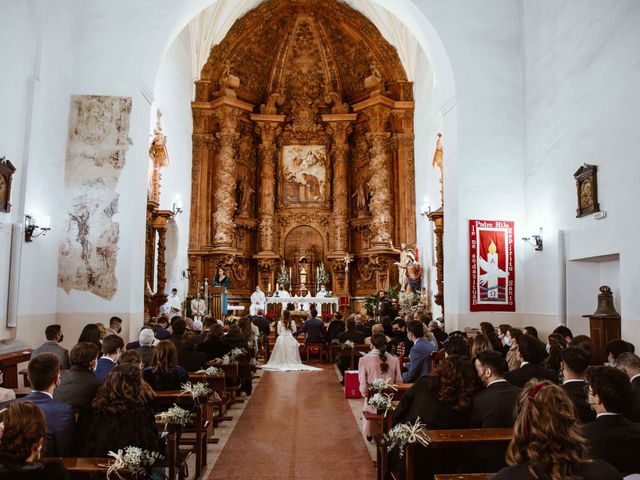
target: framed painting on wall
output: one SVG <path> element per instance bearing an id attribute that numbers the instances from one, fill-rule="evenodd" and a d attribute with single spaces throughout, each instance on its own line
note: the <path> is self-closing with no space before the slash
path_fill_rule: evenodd
<path id="1" fill-rule="evenodd" d="M 282 180 L 280 184 L 280 197 L 282 205 L 287 207 L 296 206 L 324 206 L 328 204 L 329 198 L 329 179 L 326 146 L 322 145 L 288 145 L 282 147 L 281 168 Z"/>

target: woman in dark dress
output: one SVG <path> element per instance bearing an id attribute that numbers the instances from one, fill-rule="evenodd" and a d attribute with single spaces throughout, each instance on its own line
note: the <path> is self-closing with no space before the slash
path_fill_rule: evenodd
<path id="1" fill-rule="evenodd" d="M 493 325 L 489 322 L 480 322 L 480 333 L 484 334 L 488 337 L 493 349 L 497 351 L 501 351 L 502 344 L 497 334 Z"/>
<path id="2" fill-rule="evenodd" d="M 197 347 L 198 351 L 206 353 L 208 361 L 218 358 L 221 358 L 230 352 L 230 347 L 222 341 L 224 334 L 223 326 L 216 324 L 211 326 L 207 339 Z"/>
<path id="3" fill-rule="evenodd" d="M 143 376 L 145 381 L 156 391 L 181 390 L 181 385 L 188 381 L 188 375 L 186 370 L 177 364 L 178 356 L 176 347 L 170 340 L 162 340 L 155 348 L 152 360 L 152 365 L 143 370 Z"/>
<path id="4" fill-rule="evenodd" d="M 87 324 L 83 329 L 78 340 L 78 343 L 85 342 L 92 343 L 101 349 L 101 343 L 100 330 L 97 324 Z"/>
<path id="5" fill-rule="evenodd" d="M 206 353 L 196 351 L 197 335 L 195 332 L 186 332 L 183 337 L 181 347 L 178 352 L 178 365 L 182 367 L 189 372 L 195 372 L 199 370 L 207 368 L 207 357 Z"/>
<path id="6" fill-rule="evenodd" d="M 142 381 L 140 369 L 131 364 L 122 364 L 113 368 L 105 382 L 99 389 L 89 409 L 81 413 L 76 431 L 76 443 L 80 456 L 103 457 L 110 451 L 117 451 L 128 446 L 134 446 L 151 451 L 155 451 L 164 454 L 159 433 L 156 427 L 153 407 L 154 393 L 146 383 Z"/>
<path id="7" fill-rule="evenodd" d="M 224 317 L 227 313 L 227 291 L 230 287 L 230 279 L 227 277 L 223 268 L 218 268 L 217 273 L 213 278 L 212 287 L 223 287 L 224 291 L 221 296 L 221 301 L 222 313 Z"/>
<path id="8" fill-rule="evenodd" d="M 516 404 L 515 411 L 516 417 L 513 438 L 508 448 L 506 460 L 509 466 L 492 477 L 497 480 L 531 480 L 535 479 L 556 480 L 621 480 L 622 476 L 610 465 L 602 460 L 590 460 L 585 439 L 582 435 L 572 400 L 564 390 L 548 381 L 538 382 L 533 380 L 525 385 Z"/>

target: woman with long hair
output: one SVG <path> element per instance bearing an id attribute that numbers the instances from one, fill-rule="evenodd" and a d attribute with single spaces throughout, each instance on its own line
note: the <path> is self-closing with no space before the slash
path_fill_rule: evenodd
<path id="1" fill-rule="evenodd" d="M 481 333 L 487 336 L 494 350 L 500 350 L 501 344 L 497 334 L 493 325 L 489 322 L 480 322 L 480 333 Z"/>
<path id="2" fill-rule="evenodd" d="M 101 349 L 101 337 L 100 330 L 97 324 L 87 324 L 83 329 L 78 340 L 78 343 L 85 342 L 92 343 Z"/>
<path id="3" fill-rule="evenodd" d="M 561 371 L 561 356 L 562 352 L 567 346 L 566 340 L 560 333 L 553 333 L 548 336 L 547 349 L 548 355 L 544 362 L 546 368 L 552 370 L 557 374 Z"/>
<path id="4" fill-rule="evenodd" d="M 479 353 L 486 351 L 494 351 L 493 347 L 487 335 L 480 333 L 473 338 L 472 351 L 471 357 L 476 358 Z"/>
<path id="5" fill-rule="evenodd" d="M 510 371 L 516 369 L 520 367 L 521 363 L 519 359 L 519 347 L 518 342 L 522 335 L 523 335 L 522 330 L 515 328 L 511 327 L 507 332 L 508 337 L 509 339 L 510 347 L 506 354 L 505 358 L 507 362 Z"/>
<path id="6" fill-rule="evenodd" d="M 208 361 L 218 358 L 220 358 L 229 353 L 230 349 L 222 340 L 224 335 L 224 327 L 216 323 L 211 326 L 206 339 L 204 342 L 197 346 L 198 351 L 206 353 Z"/>
<path id="7" fill-rule="evenodd" d="M 46 419 L 40 408 L 30 401 L 12 403 L 0 411 L 0 478 L 21 478 L 29 472 L 34 472 L 30 478 L 44 478 L 51 479 L 66 478 L 63 467 L 58 463 L 43 465 L 39 461 L 46 431 Z"/>
<path id="8" fill-rule="evenodd" d="M 262 367 L 264 370 L 285 371 L 299 371 L 303 370 L 316 371 L 321 369 L 305 365 L 302 363 L 299 351 L 300 344 L 293 334 L 296 329 L 296 325 L 294 321 L 290 319 L 290 313 L 287 309 L 282 312 L 282 319 L 277 322 L 277 339 L 267 364 Z"/>
<path id="9" fill-rule="evenodd" d="M 116 451 L 131 445 L 151 451 L 163 453 L 159 433 L 156 427 L 153 407 L 154 393 L 150 386 L 142 380 L 140 369 L 134 364 L 122 364 L 115 366 L 99 389 L 88 410 L 81 412 L 76 431 L 77 436 L 75 444 L 79 447 L 81 456 L 96 457 L 106 456 L 109 451 Z"/>
<path id="10" fill-rule="evenodd" d="M 385 380 L 391 384 L 398 384 L 402 383 L 402 378 L 398 358 L 387 352 L 388 341 L 383 332 L 376 332 L 371 337 L 371 350 L 359 361 L 358 370 L 359 383 L 361 393 L 365 398 L 363 411 L 368 411 L 375 413 L 376 409 L 367 404 L 368 390 L 368 385 L 374 380 L 380 379 Z M 372 435 L 370 422 L 363 418 L 363 432 L 368 439 Z"/>
<path id="11" fill-rule="evenodd" d="M 177 350 L 174 344 L 168 340 L 162 340 L 156 347 L 153 354 L 151 366 L 144 369 L 143 374 L 144 379 L 155 391 L 180 390 L 182 384 L 188 380 L 188 374 L 186 370 L 177 364 L 178 358 Z"/>
<path id="12" fill-rule="evenodd" d="M 515 420 L 513 437 L 507 451 L 506 461 L 509 466 L 492 477 L 497 480 L 543 480 L 618 480 L 623 478 L 610 464 L 600 460 L 591 460 L 588 455 L 586 441 L 582 434 L 573 403 L 567 393 L 560 387 L 548 381 L 538 382 L 533 380 L 525 385 L 516 404 L 515 411 Z"/>

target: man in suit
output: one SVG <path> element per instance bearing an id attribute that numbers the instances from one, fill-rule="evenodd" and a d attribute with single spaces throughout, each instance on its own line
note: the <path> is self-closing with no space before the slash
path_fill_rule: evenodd
<path id="1" fill-rule="evenodd" d="M 53 399 L 64 403 L 73 407 L 75 412 L 79 413 L 83 409 L 89 406 L 102 382 L 96 377 L 93 371 L 95 369 L 99 352 L 98 347 L 94 344 L 86 342 L 81 342 L 72 348 L 70 355 L 70 361 L 71 365 L 70 370 L 62 375 L 60 384 L 53 393 Z"/>
<path id="2" fill-rule="evenodd" d="M 549 370 L 544 366 L 543 362 L 545 354 L 545 344 L 531 334 L 521 336 L 518 343 L 519 347 L 519 359 L 521 363 L 520 368 L 507 372 L 504 377 L 510 383 L 521 388 L 530 380 L 533 378 L 540 380 L 549 380 L 555 383 L 558 381 L 557 376 L 553 371 Z"/>
<path id="3" fill-rule="evenodd" d="M 123 320 L 116 316 L 112 316 L 109 323 L 109 328 L 107 328 L 107 335 L 114 335 L 121 336 L 122 326 Z"/>
<path id="4" fill-rule="evenodd" d="M 406 370 L 402 375 L 403 383 L 413 383 L 420 377 L 429 375 L 431 366 L 431 355 L 437 348 L 433 342 L 428 341 L 425 337 L 424 326 L 422 322 L 412 321 L 407 326 L 408 331 L 407 336 L 414 344 L 409 353 L 409 361 L 406 365 Z"/>
<path id="5" fill-rule="evenodd" d="M 405 320 L 397 316 L 392 322 L 393 336 L 390 343 L 396 346 L 404 342 L 405 348 L 405 352 L 409 352 L 413 346 L 413 342 L 410 341 L 407 333 Z"/>
<path id="6" fill-rule="evenodd" d="M 118 358 L 124 347 L 124 342 L 122 338 L 116 335 L 109 335 L 104 338 L 102 345 L 102 350 L 103 356 L 98 360 L 95 371 L 95 376 L 100 382 L 104 382 L 104 381 L 114 367 Z"/>
<path id="7" fill-rule="evenodd" d="M 628 412 L 627 417 L 634 422 L 640 422 L 640 358 L 636 355 L 630 352 L 619 354 L 617 365 L 629 378 L 632 389 L 632 399 L 631 406 Z"/>
<path id="8" fill-rule="evenodd" d="M 387 297 L 386 291 L 380 291 L 379 294 L 378 313 L 380 318 L 385 317 L 395 318 L 395 312 L 392 305 L 391 301 Z"/>
<path id="9" fill-rule="evenodd" d="M 53 399 L 53 393 L 56 387 L 60 382 L 60 363 L 59 358 L 55 353 L 45 352 L 31 358 L 28 365 L 28 377 L 33 390 L 26 396 L 13 401 L 30 401 L 39 407 L 45 415 L 47 427 L 42 455 L 46 457 L 52 457 L 67 456 L 71 454 L 71 447 L 75 426 L 75 419 L 72 407 L 68 405 Z M 0 410 L 8 404 L 0 404 Z"/>
<path id="10" fill-rule="evenodd" d="M 623 475 L 640 472 L 640 424 L 633 423 L 622 414 L 628 409 L 632 396 L 631 386 L 627 375 L 620 370 L 606 366 L 589 367 L 586 373 L 588 384 L 588 401 L 596 413 L 596 420 L 584 426 L 584 432 L 590 450 L 591 458 L 604 460 L 612 465 Z"/>
<path id="11" fill-rule="evenodd" d="M 339 343 L 343 344 L 349 341 L 356 345 L 359 344 L 364 344 L 365 338 L 364 334 L 356 328 L 356 324 L 355 319 L 351 318 L 347 321 L 346 330 L 338 335 L 338 339 Z M 338 354 L 336 362 L 339 370 L 343 377 L 342 384 L 344 381 L 344 373 L 350 366 L 350 358 Z M 360 355 L 356 354 L 354 362 L 354 368 L 358 368 Z"/>
<path id="12" fill-rule="evenodd" d="M 476 373 L 486 388 L 473 397 L 473 402 L 471 414 L 471 428 L 503 428 L 512 427 L 514 423 L 513 410 L 521 389 L 507 382 L 503 376 L 507 368 L 504 358 L 500 352 L 494 351 L 484 351 L 479 354 L 475 361 Z"/>
<path id="13" fill-rule="evenodd" d="M 319 343 L 323 342 L 324 336 L 324 324 L 321 320 L 317 318 L 317 311 L 314 307 L 310 307 L 310 313 L 311 317 L 305 321 L 301 328 L 296 331 L 293 335 L 295 337 L 302 333 L 306 333 L 305 344 L 312 343 Z"/>
<path id="14" fill-rule="evenodd" d="M 263 346 L 265 346 L 265 350 L 268 344 L 270 331 L 270 325 L 268 319 L 264 317 L 264 310 L 260 308 L 257 311 L 257 315 L 252 319 L 252 323 L 257 327 L 259 331 L 262 335 Z"/>
<path id="15" fill-rule="evenodd" d="M 595 418 L 595 413 L 587 402 L 587 393 L 585 389 L 587 385 L 584 375 L 591 362 L 591 357 L 586 351 L 578 347 L 573 347 L 569 346 L 561 352 L 561 369 L 563 373 L 563 382 L 562 387 L 570 396 L 574 404 L 581 422 L 586 423 L 592 422 Z"/>
<path id="16" fill-rule="evenodd" d="M 70 367 L 68 350 L 60 346 L 59 343 L 62 342 L 64 337 L 60 325 L 50 325 L 45 328 L 45 334 L 46 340 L 43 344 L 32 351 L 31 355 L 32 357 L 41 353 L 49 352 L 58 355 L 60 362 L 60 366 L 62 370 L 66 370 Z"/>
<path id="17" fill-rule="evenodd" d="M 362 316 L 359 314 L 354 314 L 354 319 L 356 323 L 356 329 L 365 335 L 365 338 L 369 337 L 372 335 L 372 331 L 371 327 L 366 326 L 362 321 Z"/>

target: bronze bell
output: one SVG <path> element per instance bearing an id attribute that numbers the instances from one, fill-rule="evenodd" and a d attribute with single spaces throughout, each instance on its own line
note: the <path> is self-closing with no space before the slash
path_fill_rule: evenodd
<path id="1" fill-rule="evenodd" d="M 613 295 L 612 290 L 607 285 L 599 287 L 601 292 L 598 296 L 598 304 L 596 312 L 591 317 L 616 317 L 620 318 L 619 313 L 615 310 Z"/>

